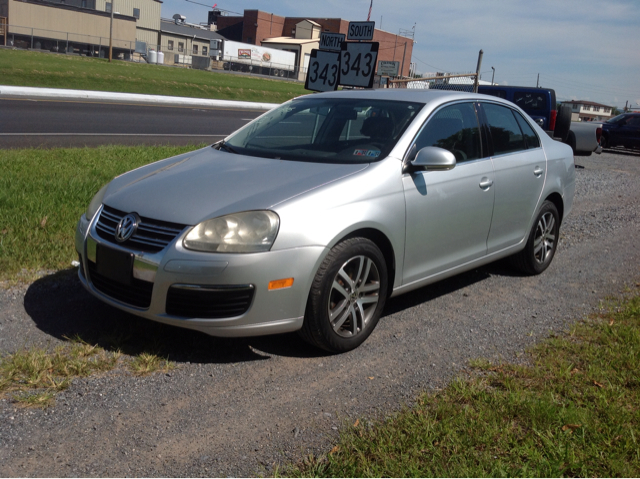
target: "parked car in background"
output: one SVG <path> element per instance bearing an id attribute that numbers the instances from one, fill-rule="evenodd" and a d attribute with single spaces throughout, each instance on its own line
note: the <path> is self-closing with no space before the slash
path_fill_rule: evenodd
<path id="1" fill-rule="evenodd" d="M 546 131 L 550 137 L 560 140 L 570 146 L 576 156 L 590 156 L 593 152 L 601 154 L 600 137 L 602 131 L 600 123 L 591 122 L 585 123 L 571 121 L 571 107 L 567 105 L 557 106 L 555 90 L 548 88 L 544 88 L 498 85 L 481 85 L 477 88 L 479 93 L 499 97 L 511 101 L 520 107 Z"/>
<path id="2" fill-rule="evenodd" d="M 475 94 L 444 91 L 389 90 L 357 90 L 309 95 L 294 99 L 257 118 L 238 131 L 210 147 L 150 164 L 115 178 L 98 192 L 77 224 L 76 248 L 80 258 L 79 280 L 90 293 L 106 303 L 142 317 L 219 336 L 247 336 L 299 331 L 305 341 L 333 353 L 348 351 L 360 345 L 374 330 L 388 297 L 398 295 L 504 257 L 513 257 L 513 264 L 530 275 L 547 270 L 558 247 L 559 228 L 572 207 L 575 185 L 572 149 L 552 139 L 518 107 L 508 101 Z"/>
<path id="3" fill-rule="evenodd" d="M 640 148 L 640 113 L 624 113 L 608 120 L 603 125 L 602 139 L 601 144 L 603 148 L 621 146 L 627 148 L 637 149 Z"/>

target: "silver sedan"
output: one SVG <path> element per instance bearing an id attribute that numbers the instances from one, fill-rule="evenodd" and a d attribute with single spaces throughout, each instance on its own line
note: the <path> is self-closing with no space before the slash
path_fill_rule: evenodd
<path id="1" fill-rule="evenodd" d="M 366 90 L 307 95 L 286 103 L 261 116 L 216 145 L 135 169 L 114 179 L 97 193 L 76 227 L 76 248 L 80 257 L 79 278 L 88 291 L 106 303 L 142 317 L 219 336 L 248 336 L 299 331 L 303 339 L 329 352 L 344 352 L 357 347 L 372 333 L 389 298 L 504 257 L 512 257 L 515 266 L 532 275 L 547 269 L 557 249 L 560 224 L 571 209 L 575 187 L 572 148 L 551 139 L 518 107 L 497 97 L 441 91 Z"/>

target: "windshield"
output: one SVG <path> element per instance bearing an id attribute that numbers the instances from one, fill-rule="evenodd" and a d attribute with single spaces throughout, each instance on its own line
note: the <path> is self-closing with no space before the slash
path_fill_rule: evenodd
<path id="1" fill-rule="evenodd" d="M 388 155 L 409 124 L 422 107 L 422 103 L 403 102 L 366 99 L 328 98 L 314 98 L 310 95 L 284 104 L 258 118 L 230 137 L 224 144 L 226 151 L 245 155 L 289 160 L 340 163 L 367 163 L 380 160 Z"/>

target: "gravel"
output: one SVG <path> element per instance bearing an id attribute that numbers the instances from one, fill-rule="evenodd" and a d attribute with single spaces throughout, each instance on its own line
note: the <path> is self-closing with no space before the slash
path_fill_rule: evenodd
<path id="1" fill-rule="evenodd" d="M 156 336 L 178 368 L 138 378 L 122 370 L 75 380 L 70 388 L 58 395 L 53 406 L 43 410 L 20 408 L 7 397 L 0 399 L 0 476 L 269 476 L 284 464 L 330 450 L 343 425 L 380 419 L 412 401 L 420 391 L 435 391 L 463 372 L 469 359 L 480 357 L 519 362 L 529 346 L 601 307 L 602 301 L 622 293 L 639 280 L 640 154 L 611 149 L 601 155 L 577 159 L 577 191 L 573 211 L 562 227 L 559 251 L 547 273 L 534 277 L 521 276 L 502 261 L 390 300 L 378 328 L 362 347 L 344 355 L 328 356 L 310 348 L 292 335 L 237 339 L 218 339 L 145 321 L 103 305 L 85 293 L 72 273 L 47 276 L 29 285 L 0 290 L 0 352 L 7 353 L 25 347 L 53 347 L 74 334 L 110 349 L 104 331 L 127 331 L 131 337 L 122 353 L 136 354 L 136 341 Z"/>

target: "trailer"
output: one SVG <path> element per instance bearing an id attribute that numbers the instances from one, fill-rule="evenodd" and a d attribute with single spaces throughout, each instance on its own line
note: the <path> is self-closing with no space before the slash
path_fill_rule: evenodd
<path id="1" fill-rule="evenodd" d="M 280 77 L 295 77 L 296 73 L 296 54 L 292 52 L 244 43 L 227 40 L 221 40 L 222 44 L 219 57 L 219 61 L 223 61 L 225 69 L 233 71 L 240 71 Z"/>

